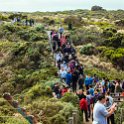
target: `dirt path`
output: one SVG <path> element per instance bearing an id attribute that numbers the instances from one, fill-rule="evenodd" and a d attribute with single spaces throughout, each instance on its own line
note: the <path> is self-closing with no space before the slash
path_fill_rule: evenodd
<path id="1" fill-rule="evenodd" d="M 84 118 L 83 116 L 84 120 L 83 124 L 92 124 L 92 118 L 89 118 L 89 122 L 86 122 L 85 120 L 85 116 Z"/>
<path id="2" fill-rule="evenodd" d="M 91 118 L 90 120 L 89 118 L 89 122 L 85 122 L 82 124 L 92 124 Z"/>

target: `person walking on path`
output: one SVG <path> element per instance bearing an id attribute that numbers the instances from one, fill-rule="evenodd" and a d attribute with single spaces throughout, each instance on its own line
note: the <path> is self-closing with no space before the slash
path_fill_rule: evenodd
<path id="1" fill-rule="evenodd" d="M 88 119 L 88 103 L 86 99 L 86 98 L 85 94 L 82 99 L 80 101 L 80 108 L 83 114 L 84 112 L 85 114 L 85 118 L 86 122 L 90 121 Z"/>
<path id="2" fill-rule="evenodd" d="M 59 29 L 60 37 L 61 39 L 63 32 L 64 34 L 64 28 L 61 26 Z"/>

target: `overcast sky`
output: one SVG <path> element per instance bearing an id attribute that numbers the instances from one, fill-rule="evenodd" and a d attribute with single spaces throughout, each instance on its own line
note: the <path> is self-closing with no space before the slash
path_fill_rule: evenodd
<path id="1" fill-rule="evenodd" d="M 52 11 L 67 10 L 84 9 L 89 9 L 94 5 L 98 5 L 103 7 L 103 8 L 111 10 L 122 9 L 124 10 L 124 0 L 0 0 L 0 11 L 20 11 L 27 12 L 44 11 Z"/>

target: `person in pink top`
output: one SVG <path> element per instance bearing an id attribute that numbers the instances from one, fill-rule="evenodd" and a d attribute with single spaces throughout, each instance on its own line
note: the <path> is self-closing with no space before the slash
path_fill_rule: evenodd
<path id="1" fill-rule="evenodd" d="M 61 46 L 65 45 L 67 40 L 66 40 L 65 36 L 61 36 L 60 39 Z"/>

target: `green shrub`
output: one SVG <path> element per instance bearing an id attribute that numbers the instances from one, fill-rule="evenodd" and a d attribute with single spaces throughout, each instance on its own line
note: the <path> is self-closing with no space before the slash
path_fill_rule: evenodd
<path id="1" fill-rule="evenodd" d="M 7 119 L 5 123 L 0 123 L 3 124 L 15 124 L 13 123 L 20 124 L 29 124 L 26 120 L 18 117 L 19 118 L 15 117 L 10 118 L 12 117 L 8 118 Z"/>
<path id="2" fill-rule="evenodd" d="M 65 93 L 65 94 L 61 99 L 62 101 L 72 103 L 75 107 L 78 103 L 78 97 L 72 93 Z"/>
<path id="3" fill-rule="evenodd" d="M 124 39 L 123 37 L 121 46 L 124 47 Z"/>
<path id="4" fill-rule="evenodd" d="M 5 82 L 1 84 L 0 91 L 1 94 L 7 92 L 13 92 L 14 90 L 14 86 L 10 83 L 12 82 Z"/>
<path id="5" fill-rule="evenodd" d="M 100 46 L 96 47 L 96 48 L 99 53 L 106 52 L 104 51 L 108 50 L 108 47 L 104 46 Z"/>
<path id="6" fill-rule="evenodd" d="M 104 55 L 109 59 L 111 59 L 111 55 L 114 53 L 114 49 L 108 49 L 104 51 Z"/>
<path id="7" fill-rule="evenodd" d="M 49 120 L 54 124 L 67 124 L 66 120 L 62 115 L 58 114 L 54 116 Z"/>
<path id="8" fill-rule="evenodd" d="M 30 38 L 31 41 L 38 41 L 43 39 L 43 36 L 42 38 L 40 34 L 37 34 L 33 33 Z"/>
<path id="9" fill-rule="evenodd" d="M 8 20 L 8 17 L 1 14 L 0 15 L 0 20 L 4 21 Z"/>
<path id="10" fill-rule="evenodd" d="M 123 27 L 124 25 L 124 20 L 120 19 L 122 20 L 119 20 L 115 21 L 115 25 Z"/>
<path id="11" fill-rule="evenodd" d="M 43 30 L 44 32 L 44 26 L 42 25 L 38 25 L 35 27 L 36 31 L 42 32 Z"/>
<path id="12" fill-rule="evenodd" d="M 70 103 L 68 103 L 57 100 L 59 99 L 53 98 L 44 98 L 40 99 L 37 99 L 37 101 L 35 101 L 26 108 L 31 110 L 33 114 L 37 114 L 38 115 L 40 113 L 42 113 L 42 116 L 38 117 L 40 118 L 38 119 L 44 123 L 51 124 L 58 124 L 58 122 L 62 124 L 67 124 L 69 116 L 70 117 L 72 113 L 72 111 L 76 108 Z M 35 111 L 34 109 L 35 107 Z"/>
<path id="13" fill-rule="evenodd" d="M 91 10 L 93 11 L 97 11 L 102 10 L 104 9 L 100 6 L 92 6 Z"/>
<path id="14" fill-rule="evenodd" d="M 81 25 L 81 21 L 82 19 L 78 16 L 69 16 L 65 18 L 64 21 L 65 24 L 72 24 L 73 27 L 73 25 L 76 26 L 80 26 Z"/>
<path id="15" fill-rule="evenodd" d="M 103 45 L 113 47 L 117 48 L 121 46 L 123 37 L 123 35 L 118 33 L 118 34 L 113 35 L 115 36 L 110 37 L 102 43 L 105 44 Z"/>
<path id="16" fill-rule="evenodd" d="M 114 35 L 112 31 L 108 31 L 104 30 L 103 32 L 103 36 L 108 37 L 112 37 Z"/>
<path id="17" fill-rule="evenodd" d="M 84 45 L 80 50 L 81 55 L 82 54 L 91 55 L 95 53 L 95 47 L 91 44 L 86 44 L 88 45 Z"/>
<path id="18" fill-rule="evenodd" d="M 4 26 L 3 24 L 3 29 L 6 30 L 10 31 L 12 33 L 19 31 L 21 28 L 20 26 L 9 24 L 5 24 Z"/>
<path id="19" fill-rule="evenodd" d="M 111 80 L 118 79 L 119 76 L 119 79 L 123 80 L 124 76 L 124 72 L 121 70 L 112 69 L 109 71 L 104 69 L 104 70 L 93 67 L 94 68 L 85 68 L 84 72 L 87 74 L 91 75 L 92 77 L 95 73 L 101 80 L 104 76 L 105 77 Z"/>
<path id="20" fill-rule="evenodd" d="M 115 122 L 116 124 L 120 124 L 120 120 L 121 122 L 120 117 L 120 116 L 123 116 L 123 114 L 121 115 L 121 107 L 123 110 L 124 106 L 124 102 L 122 102 L 118 107 L 118 108 L 115 112 Z M 124 121 L 123 119 L 122 121 Z"/>

